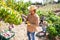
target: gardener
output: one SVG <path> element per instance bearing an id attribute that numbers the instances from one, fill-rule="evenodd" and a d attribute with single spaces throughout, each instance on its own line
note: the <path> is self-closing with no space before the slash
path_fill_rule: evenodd
<path id="1" fill-rule="evenodd" d="M 29 7 L 28 8 L 30 13 L 29 14 L 27 17 L 27 35 L 29 40 L 32 40 L 30 39 L 35 40 L 35 35 L 36 27 L 40 26 L 39 25 L 39 18 L 37 14 L 36 13 L 36 7 L 32 5 Z"/>

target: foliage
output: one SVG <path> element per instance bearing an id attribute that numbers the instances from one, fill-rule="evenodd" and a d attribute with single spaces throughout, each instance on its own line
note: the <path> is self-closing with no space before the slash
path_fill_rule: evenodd
<path id="1" fill-rule="evenodd" d="M 11 24 L 16 24 L 16 25 L 21 23 L 22 21 L 21 15 L 17 12 L 16 11 L 11 9 L 8 7 L 0 6 L 0 18 L 1 18 L 6 22 L 10 23 Z"/>
<path id="2" fill-rule="evenodd" d="M 26 15 L 28 14 L 28 9 L 27 9 L 30 4 L 31 6 L 31 2 L 26 2 L 24 3 L 23 1 L 15 2 L 15 0 L 11 1 L 13 0 L 8 0 L 5 2 L 7 6 L 21 13 L 21 12 Z"/>
<path id="3" fill-rule="evenodd" d="M 60 36 L 60 18 L 59 16 L 57 20 L 54 24 L 54 25 L 58 33 L 58 36 Z"/>
<path id="4" fill-rule="evenodd" d="M 37 13 L 41 18 L 41 15 L 43 15 L 47 18 L 44 19 L 48 22 L 48 24 L 53 26 L 49 26 L 47 29 L 48 33 L 49 31 L 50 37 L 52 36 L 56 36 L 56 35 L 60 36 L 60 16 L 57 16 L 52 10 L 48 11 L 44 11 L 38 10 Z"/>
<path id="5" fill-rule="evenodd" d="M 22 20 L 21 15 L 22 13 L 26 15 L 28 14 L 28 9 L 27 8 L 31 3 L 32 2 L 28 2 L 24 3 L 23 1 L 19 1 L 17 2 L 14 0 L 0 0 L 0 18 L 4 20 L 4 21 L 9 23 L 12 24 L 17 24 L 15 25 L 20 24 L 21 24 Z"/>
<path id="6" fill-rule="evenodd" d="M 47 32 L 48 30 L 49 35 L 51 38 L 57 36 L 57 32 L 55 28 L 56 27 L 49 25 L 51 26 L 47 27 Z"/>

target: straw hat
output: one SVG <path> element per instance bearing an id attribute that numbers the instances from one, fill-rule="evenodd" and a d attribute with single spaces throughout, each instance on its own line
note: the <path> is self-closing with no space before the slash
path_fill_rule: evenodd
<path id="1" fill-rule="evenodd" d="M 38 8 L 36 6 L 32 5 L 28 7 L 28 10 L 36 10 Z"/>

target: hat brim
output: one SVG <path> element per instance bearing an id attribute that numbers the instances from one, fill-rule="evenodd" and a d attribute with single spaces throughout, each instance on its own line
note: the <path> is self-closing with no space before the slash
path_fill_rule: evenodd
<path id="1" fill-rule="evenodd" d="M 30 6 L 29 5 L 28 10 L 36 10 L 38 8 L 35 6 Z"/>

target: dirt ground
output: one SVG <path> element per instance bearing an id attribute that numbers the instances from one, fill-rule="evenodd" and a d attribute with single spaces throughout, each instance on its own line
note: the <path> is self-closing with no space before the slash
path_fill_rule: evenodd
<path id="1" fill-rule="evenodd" d="M 11 30 L 15 32 L 15 36 L 10 39 L 11 40 L 28 40 L 27 33 L 27 26 L 23 21 L 22 24 L 18 25 L 14 25 L 14 28 Z M 5 23 L 2 21 L 0 21 L 0 32 L 4 31 L 2 30 L 7 30 L 9 26 L 9 23 Z M 45 40 L 43 38 L 41 39 L 41 38 L 37 38 L 35 35 L 35 39 L 37 40 L 42 40 L 42 39 Z M 56 40 L 60 40 L 60 39 L 58 39 Z M 37 33 L 37 32 L 36 31 L 36 33 Z"/>
<path id="2" fill-rule="evenodd" d="M 10 39 L 11 40 L 28 40 L 27 33 L 27 26 L 24 22 L 20 25 L 14 25 L 14 28 L 11 30 L 15 32 L 15 36 Z M 0 32 L 4 30 L 7 30 L 9 25 L 9 23 L 5 23 L 2 21 L 0 21 Z M 37 40 L 37 36 L 36 39 Z"/>

